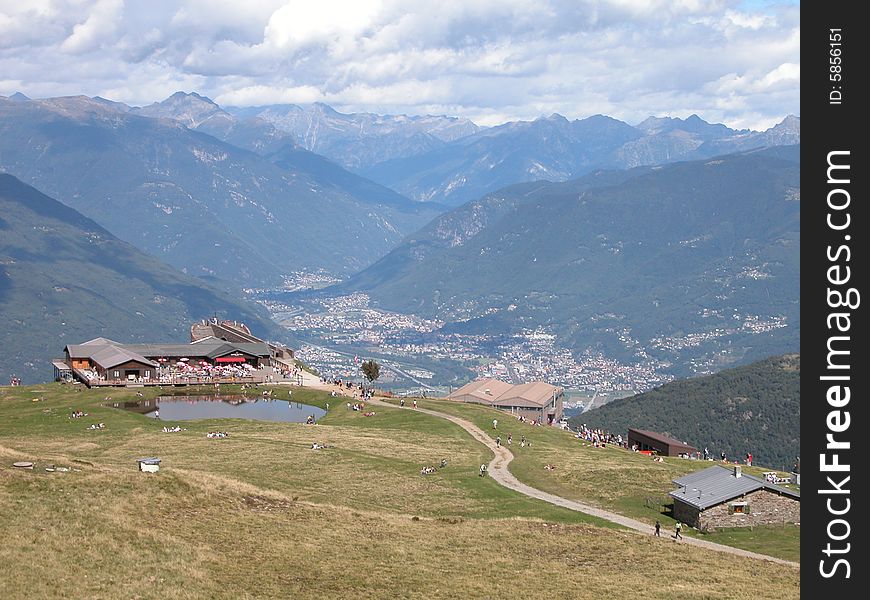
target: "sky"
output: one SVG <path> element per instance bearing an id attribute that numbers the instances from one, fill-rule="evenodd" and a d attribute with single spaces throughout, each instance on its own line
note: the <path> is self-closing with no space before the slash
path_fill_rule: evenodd
<path id="1" fill-rule="evenodd" d="M 141 106 L 165 99 L 176 91 L 197 92 L 224 106 L 324 102 L 343 112 L 373 112 L 383 114 L 444 114 L 470 118 L 482 126 L 560 113 L 571 120 L 603 113 L 634 125 L 649 116 L 687 117 L 692 114 L 736 128 L 767 129 L 789 114 L 800 115 L 800 2 L 752 0 L 180 0 L 0 0 L 0 96 L 21 92 L 32 98 L 85 94 Z"/>

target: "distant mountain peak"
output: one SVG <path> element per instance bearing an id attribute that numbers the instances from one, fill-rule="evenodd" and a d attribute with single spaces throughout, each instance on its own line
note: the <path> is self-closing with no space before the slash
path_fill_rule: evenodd
<path id="1" fill-rule="evenodd" d="M 132 111 L 144 116 L 160 118 L 167 118 L 175 120 L 190 128 L 195 128 L 212 118 L 224 123 L 232 123 L 235 119 L 212 100 L 195 92 L 178 91 L 161 102 L 156 102 L 150 105 L 135 109 Z"/>
<path id="2" fill-rule="evenodd" d="M 786 116 L 783 120 L 772 128 L 774 130 L 778 129 L 793 132 L 800 132 L 800 117 L 791 114 Z"/>
<path id="3" fill-rule="evenodd" d="M 206 96 L 203 96 L 195 92 L 191 92 L 177 91 L 165 100 L 162 103 L 166 103 L 171 101 L 176 102 L 186 100 L 192 98 L 212 105 L 219 108 L 219 106 L 212 100 Z"/>
<path id="4" fill-rule="evenodd" d="M 546 117 L 542 116 L 535 120 L 539 121 L 547 121 L 552 122 L 569 123 L 568 119 L 562 115 L 554 112 L 550 115 Z"/>
<path id="5" fill-rule="evenodd" d="M 25 102 L 31 100 L 29 97 L 22 93 L 18 91 L 8 97 L 8 100 L 16 102 Z"/>

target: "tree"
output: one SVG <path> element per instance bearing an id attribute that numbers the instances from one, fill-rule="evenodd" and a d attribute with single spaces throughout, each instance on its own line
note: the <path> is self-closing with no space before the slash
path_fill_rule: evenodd
<path id="1" fill-rule="evenodd" d="M 380 375 L 380 366 L 375 360 L 369 360 L 362 363 L 361 368 L 363 374 L 369 381 L 373 383 Z"/>

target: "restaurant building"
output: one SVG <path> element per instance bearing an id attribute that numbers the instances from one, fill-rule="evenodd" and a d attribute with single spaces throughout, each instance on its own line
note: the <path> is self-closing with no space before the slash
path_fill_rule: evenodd
<path id="1" fill-rule="evenodd" d="M 100 337 L 80 344 L 70 344 L 65 347 L 63 363 L 67 365 L 76 379 L 87 384 L 117 385 L 156 384 L 165 373 L 187 369 L 193 365 L 204 367 L 232 365 L 246 365 L 252 369 L 272 366 L 272 353 L 268 344 L 262 342 L 252 343 L 234 343 L 211 337 L 187 344 L 124 344 Z"/>

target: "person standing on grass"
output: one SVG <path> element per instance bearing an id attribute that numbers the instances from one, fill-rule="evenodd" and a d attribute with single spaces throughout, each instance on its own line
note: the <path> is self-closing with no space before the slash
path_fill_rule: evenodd
<path id="1" fill-rule="evenodd" d="M 660 537 L 660 532 L 661 524 L 659 520 L 657 519 L 655 523 L 655 534 L 653 534 L 657 537 Z"/>
<path id="2" fill-rule="evenodd" d="M 497 419 L 493 419 L 492 421 L 493 429 L 497 429 L 497 423 L 498 423 Z"/>
<path id="3" fill-rule="evenodd" d="M 512 435 L 513 434 L 509 433 L 507 439 L 507 441 L 508 445 L 512 445 Z"/>
<path id="4" fill-rule="evenodd" d="M 417 400 L 415 400 L 417 399 L 413 400 L 413 408 L 416 409 L 417 407 Z"/>
<path id="5" fill-rule="evenodd" d="M 681 532 L 682 527 L 682 523 L 678 521 L 677 521 L 675 525 L 675 538 L 678 539 L 682 539 Z"/>

